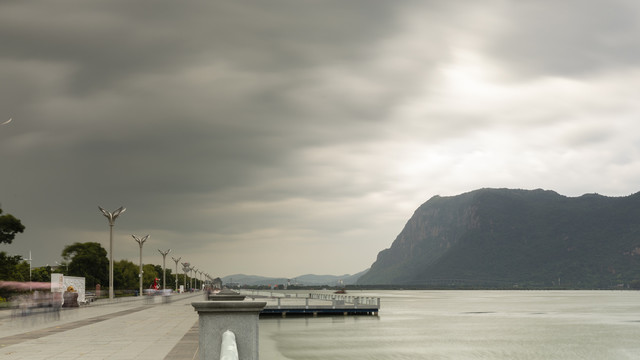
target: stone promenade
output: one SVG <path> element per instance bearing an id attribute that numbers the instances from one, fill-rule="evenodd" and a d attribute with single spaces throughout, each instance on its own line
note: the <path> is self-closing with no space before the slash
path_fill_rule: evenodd
<path id="1" fill-rule="evenodd" d="M 0 359 L 22 360 L 57 359 L 61 360 L 84 359 L 164 359 L 168 360 L 187 359 L 197 359 L 198 343 L 197 315 L 190 302 L 203 300 L 204 295 L 200 293 L 188 294 L 170 296 L 171 301 L 167 303 L 153 297 L 132 298 L 116 302 L 101 300 L 80 308 L 64 309 L 58 313 L 50 312 L 36 312 L 27 316 L 16 316 L 9 310 L 0 311 Z"/>

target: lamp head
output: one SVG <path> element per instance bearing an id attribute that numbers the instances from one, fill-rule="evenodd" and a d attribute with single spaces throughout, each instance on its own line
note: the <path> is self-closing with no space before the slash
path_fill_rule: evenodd
<path id="1" fill-rule="evenodd" d="M 109 222 L 112 226 L 114 222 L 117 217 L 127 209 L 123 207 L 121 207 L 117 209 L 112 213 L 99 206 L 98 207 L 99 209 L 102 213 L 109 221 Z"/>
<path id="2" fill-rule="evenodd" d="M 145 235 L 144 237 L 140 238 L 134 235 L 131 235 L 134 239 L 137 243 L 138 242 L 141 247 L 144 243 L 149 237 L 149 235 Z"/>

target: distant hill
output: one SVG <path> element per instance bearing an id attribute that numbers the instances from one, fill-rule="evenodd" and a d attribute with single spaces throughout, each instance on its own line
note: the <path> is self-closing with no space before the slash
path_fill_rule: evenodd
<path id="1" fill-rule="evenodd" d="M 355 284 L 359 277 L 367 271 L 366 270 L 353 275 L 346 274 L 344 275 L 315 275 L 311 274 L 303 275 L 292 278 L 265 277 L 253 275 L 236 274 L 223 277 L 222 279 L 224 283 L 237 283 L 241 285 L 258 286 L 263 286 L 285 284 L 289 281 L 293 284 L 308 286 L 331 286 L 350 285 Z"/>
<path id="2" fill-rule="evenodd" d="M 389 248 L 380 252 L 371 269 L 358 280 L 358 285 L 425 285 L 500 287 L 537 287 L 608 288 L 640 284 L 640 193 L 624 197 L 605 197 L 594 193 L 572 198 L 560 195 L 552 191 L 537 190 L 481 189 L 452 197 L 435 196 L 419 207 Z"/>

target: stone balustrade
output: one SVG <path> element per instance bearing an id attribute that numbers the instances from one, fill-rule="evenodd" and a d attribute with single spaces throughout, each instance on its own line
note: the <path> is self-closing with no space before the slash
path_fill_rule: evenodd
<path id="1" fill-rule="evenodd" d="M 227 330 L 235 335 L 239 358 L 246 360 L 259 360 L 259 332 L 258 321 L 260 313 L 266 305 L 266 302 L 220 301 L 201 301 L 191 303 L 199 317 L 199 350 L 200 360 L 220 359 L 223 335 Z"/>

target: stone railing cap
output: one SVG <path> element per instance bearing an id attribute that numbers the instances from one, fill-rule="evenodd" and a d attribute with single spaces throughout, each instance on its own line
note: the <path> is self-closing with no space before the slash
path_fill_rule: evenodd
<path id="1" fill-rule="evenodd" d="M 191 305 L 193 306 L 195 311 L 199 312 L 260 312 L 266 306 L 266 302 L 258 302 L 250 301 L 252 302 L 236 301 L 200 301 L 198 302 L 192 302 Z"/>

